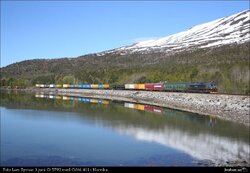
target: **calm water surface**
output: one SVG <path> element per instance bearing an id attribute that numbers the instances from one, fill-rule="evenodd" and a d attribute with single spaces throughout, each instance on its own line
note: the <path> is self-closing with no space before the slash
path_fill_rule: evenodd
<path id="1" fill-rule="evenodd" d="M 1 93 L 1 166 L 105 166 L 203 166 L 208 164 L 212 166 L 220 163 L 224 163 L 228 161 L 245 160 L 249 160 L 249 127 L 232 122 L 220 120 L 213 117 L 206 116 L 175 110 L 140 104 L 97 99 L 65 97 L 52 95 L 39 95 L 20 93 Z"/>

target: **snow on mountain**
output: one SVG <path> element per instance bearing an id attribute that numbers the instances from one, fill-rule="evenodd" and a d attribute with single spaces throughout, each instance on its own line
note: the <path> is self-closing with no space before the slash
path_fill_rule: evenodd
<path id="1" fill-rule="evenodd" d="M 134 53 L 138 52 L 142 53 L 155 52 L 162 52 L 171 53 L 186 50 L 201 48 L 218 47 L 223 45 L 234 44 L 239 44 L 244 43 L 250 41 L 250 10 L 247 10 L 230 16 L 215 20 L 210 22 L 195 26 L 185 31 L 155 40 L 148 40 L 139 42 L 129 46 L 122 47 L 115 49 L 99 53 L 98 55 L 109 53 L 115 53 L 123 55 L 129 53 Z"/>

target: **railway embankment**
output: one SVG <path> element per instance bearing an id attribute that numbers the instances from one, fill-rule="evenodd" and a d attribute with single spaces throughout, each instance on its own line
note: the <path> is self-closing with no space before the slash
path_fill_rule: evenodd
<path id="1" fill-rule="evenodd" d="M 58 89 L 46 88 L 44 89 L 35 89 L 36 92 L 48 93 L 52 92 L 61 95 L 84 97 L 88 96 L 93 97 L 107 99 L 120 100 L 124 101 L 137 102 L 159 106 L 177 109 L 196 113 L 206 115 L 214 116 L 220 118 L 229 120 L 241 123 L 250 126 L 250 96 L 233 95 L 217 94 L 190 93 L 159 92 L 151 91 L 145 91 L 111 90 L 106 90 L 84 89 Z"/>

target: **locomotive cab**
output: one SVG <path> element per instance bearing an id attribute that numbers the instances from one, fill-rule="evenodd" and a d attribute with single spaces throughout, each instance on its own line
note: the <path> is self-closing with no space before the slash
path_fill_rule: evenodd
<path id="1" fill-rule="evenodd" d="M 218 92 L 218 83 L 213 81 L 211 82 L 209 82 L 209 90 L 212 92 Z"/>

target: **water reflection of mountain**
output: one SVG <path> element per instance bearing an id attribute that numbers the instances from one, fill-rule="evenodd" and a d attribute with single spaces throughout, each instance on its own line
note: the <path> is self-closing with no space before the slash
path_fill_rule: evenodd
<path id="1" fill-rule="evenodd" d="M 150 142 L 154 142 L 183 151 L 198 159 L 208 159 L 220 163 L 228 161 L 242 159 L 249 160 L 249 128 L 243 125 L 210 117 L 186 112 L 147 105 L 143 105 L 138 103 L 127 103 L 91 98 L 79 98 L 63 96 L 45 95 L 37 95 L 37 97 L 25 94 L 2 94 L 1 99 L 1 106 L 8 108 L 29 109 L 58 111 L 79 112 L 79 121 L 83 121 L 87 118 L 96 121 L 105 127 L 112 128 L 120 133 L 130 135 L 137 139 Z"/>

